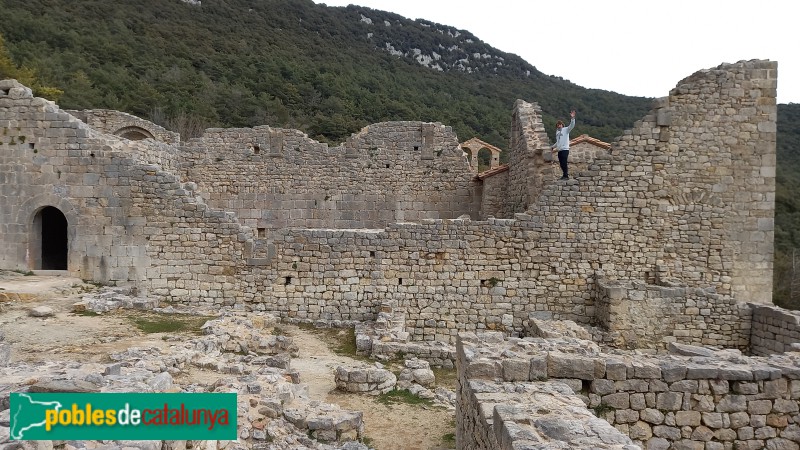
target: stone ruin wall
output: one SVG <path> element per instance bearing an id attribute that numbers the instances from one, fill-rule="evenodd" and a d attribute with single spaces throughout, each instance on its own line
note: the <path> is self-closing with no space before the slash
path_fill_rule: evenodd
<path id="1" fill-rule="evenodd" d="M 601 141 L 589 138 L 586 134 L 574 139 L 575 143 L 571 144 L 569 156 L 569 165 L 570 177 L 574 177 L 587 170 L 592 163 L 599 157 L 608 153 L 611 146 Z M 558 164 L 557 153 L 552 153 L 553 162 L 550 164 L 551 172 L 551 179 L 560 178 L 561 174 L 560 166 Z"/>
<path id="2" fill-rule="evenodd" d="M 544 187 L 561 177 L 562 173 L 558 163 L 557 154 L 549 150 L 549 146 L 540 145 L 542 138 L 535 130 L 541 130 L 541 123 L 530 123 L 534 120 L 539 120 L 541 115 L 537 106 L 520 101 L 516 104 L 515 117 L 523 118 L 515 123 L 514 132 L 525 128 L 524 138 L 518 135 L 513 144 L 516 149 L 516 162 L 525 166 L 512 171 L 508 164 L 479 174 L 476 177 L 482 181 L 480 188 L 482 198 L 479 220 L 485 220 L 490 217 L 503 218 L 510 218 L 514 216 L 514 210 L 520 208 L 513 205 L 533 204 Z M 577 142 L 571 145 L 569 160 L 570 173 L 572 177 L 581 172 L 585 171 L 598 156 L 608 153 L 610 145 L 584 135 L 572 140 Z M 509 186 L 511 177 L 518 186 L 526 181 L 530 184 L 521 190 Z M 533 142 L 533 147 L 524 147 L 529 142 Z M 509 189 L 515 195 L 509 198 Z"/>
<path id="3" fill-rule="evenodd" d="M 181 172 L 182 180 L 196 182 L 206 202 L 212 207 L 236 213 L 241 223 L 254 229 L 261 229 L 264 237 L 275 230 L 288 227 L 349 229 L 354 228 L 382 228 L 389 223 L 435 218 L 455 218 L 464 214 L 477 218 L 480 210 L 480 197 L 451 127 L 417 122 L 389 122 L 368 126 L 340 146 L 333 147 L 311 140 L 299 131 L 258 127 L 251 129 L 208 129 L 202 138 L 190 140 L 180 147 L 184 163 Z"/>
<path id="4" fill-rule="evenodd" d="M 718 285 L 720 293 L 736 293 L 741 301 L 770 302 L 775 170 L 775 137 L 777 66 L 774 62 L 752 61 L 701 71 L 683 81 L 667 97 L 660 99 L 654 110 L 614 143 L 610 154 L 599 154 L 588 170 L 579 173 L 579 182 L 566 182 L 563 189 L 544 188 L 532 208 L 552 221 L 561 221 L 565 234 L 561 245 L 576 259 L 584 259 L 575 254 L 575 243 L 597 243 L 592 253 L 605 248 L 622 257 L 617 261 L 640 268 L 641 274 L 637 278 L 651 283 L 671 276 L 694 284 L 705 283 Z M 533 135 L 538 131 L 536 123 L 525 119 L 512 127 L 512 137 Z M 515 117 L 526 118 L 538 114 L 538 106 L 518 101 Z M 508 197 L 513 204 L 528 194 L 524 185 L 512 181 Z M 550 169 L 544 158 L 528 157 L 531 173 Z M 614 264 L 603 264 L 600 271 L 614 270 Z M 512 152 L 519 151 L 520 145 L 512 145 Z M 599 230 L 613 231 L 604 236 Z"/>
<path id="5" fill-rule="evenodd" d="M 595 316 L 599 325 L 609 332 L 604 337 L 604 342 L 618 348 L 636 349 L 641 348 L 658 348 L 672 342 L 689 343 L 747 349 L 750 343 L 753 314 L 752 304 L 738 302 L 729 296 L 718 294 L 711 290 L 700 288 L 692 288 L 678 284 L 663 286 L 648 284 L 640 281 L 630 282 L 599 280 L 597 284 Z"/>
<path id="6" fill-rule="evenodd" d="M 481 194 L 481 208 L 479 220 L 486 220 L 490 217 L 499 218 L 510 217 L 514 215 L 507 210 L 507 202 L 509 175 L 509 169 L 482 179 L 480 188 Z"/>
<path id="7" fill-rule="evenodd" d="M 523 213 L 535 201 L 545 182 L 545 178 L 538 174 L 536 168 L 545 166 L 545 148 L 548 154 L 550 143 L 543 124 L 541 108 L 536 104 L 531 104 L 521 100 L 516 101 L 512 115 L 512 119 L 508 163 L 509 167 L 507 188 L 508 192 L 505 209 L 508 218 L 515 213 Z"/>
<path id="8" fill-rule="evenodd" d="M 800 351 L 800 312 L 767 305 L 757 305 L 751 304 L 752 312 L 752 320 L 750 342 L 750 354 L 763 356 L 792 351 Z"/>
<path id="9" fill-rule="evenodd" d="M 544 311 L 556 318 L 588 322 L 596 319 L 596 281 L 606 279 L 684 288 L 680 295 L 670 294 L 655 302 L 669 307 L 667 311 L 640 307 L 631 309 L 646 315 L 630 328 L 650 342 L 679 342 L 740 347 L 747 346 L 747 312 L 737 304 L 743 301 L 767 302 L 772 280 L 764 268 L 771 266 L 772 211 L 767 200 L 774 186 L 775 142 L 775 63 L 747 62 L 704 71 L 685 81 L 619 141 L 610 153 L 601 155 L 577 181 L 545 185 L 533 210 L 514 219 L 471 223 L 443 221 L 386 228 L 388 234 L 373 236 L 374 248 L 351 247 L 352 254 L 375 254 L 360 267 L 358 258 L 340 260 L 343 249 L 332 249 L 328 240 L 337 235 L 302 231 L 285 243 L 277 242 L 279 280 L 272 288 L 274 303 L 293 298 L 289 303 L 329 304 L 324 296 L 296 288 L 280 294 L 285 277 L 310 285 L 318 275 L 316 261 L 338 273 L 357 273 L 350 277 L 335 276 L 329 281 L 345 290 L 350 301 L 367 310 L 378 307 L 377 301 L 391 301 L 408 310 L 409 330 L 423 339 L 434 339 L 463 330 L 502 329 L 519 332 L 531 312 Z M 308 255 L 311 270 L 294 269 L 300 251 Z M 528 192 L 512 194 L 514 171 L 509 170 L 509 199 L 524 198 Z M 747 259 L 753 267 L 746 277 L 735 268 Z M 418 280 L 419 288 L 398 284 L 399 278 Z M 659 326 L 667 315 L 675 330 Z M 706 156 L 696 147 L 700 143 L 714 152 Z M 740 202 L 744 199 L 756 206 L 751 211 Z M 751 249 L 743 256 L 733 250 Z M 463 295 L 478 296 L 464 301 Z M 534 115 L 520 112 L 514 117 Z"/>
<path id="10" fill-rule="evenodd" d="M 190 142 L 180 149 L 154 140 L 130 141 L 101 133 L 15 83 L 0 80 L 0 211 L 0 264 L 5 268 L 28 270 L 32 219 L 43 206 L 56 206 L 67 216 L 70 239 L 69 273 L 88 280 L 133 284 L 167 300 L 273 311 L 290 320 L 371 321 L 383 303 L 406 310 L 406 328 L 416 340 L 456 341 L 458 332 L 493 330 L 523 335 L 536 317 L 604 323 L 615 345 L 662 348 L 677 343 L 737 347 L 762 355 L 794 350 L 800 337 L 797 314 L 761 304 L 770 302 L 775 154 L 775 63 L 746 62 L 699 72 L 683 82 L 649 114 L 572 182 L 542 184 L 535 205 L 512 219 L 423 219 L 418 223 L 397 223 L 375 230 L 280 229 L 263 238 L 236 216 L 248 208 L 216 208 L 203 180 L 186 180 L 187 173 L 211 173 L 221 155 L 210 145 Z M 590 341 L 549 344 L 537 340 L 464 335 L 459 345 L 474 340 L 470 351 L 460 350 L 458 436 L 460 448 L 510 448 L 523 437 L 622 446 L 709 448 L 796 448 L 800 438 L 798 361 L 790 354 L 759 361 L 730 354 L 718 360 L 600 353 Z M 514 211 L 516 199 L 532 199 L 518 174 L 509 169 L 508 212 Z M 232 141 L 244 145 L 259 133 L 299 134 L 266 128 L 249 130 Z M 241 167 L 247 150 L 239 146 L 222 172 Z M 563 423 L 586 425 L 582 436 L 563 434 Z M 569 411 L 569 416 L 549 417 L 549 411 Z M 408 134 L 426 126 L 408 124 Z"/>
<path id="11" fill-rule="evenodd" d="M 563 335 L 546 338 L 507 338 L 498 333 L 466 333 L 459 336 L 457 347 L 458 386 L 456 416 L 456 442 L 459 449 L 566 448 L 632 448 L 661 449 L 674 448 L 727 449 L 799 448 L 800 437 L 800 354 L 795 353 L 767 358 L 744 357 L 736 351 L 679 348 L 687 357 L 676 354 L 653 357 L 642 354 L 604 353 L 595 343 Z"/>
<path id="12" fill-rule="evenodd" d="M 383 302 L 407 309 L 408 328 L 416 340 L 454 340 L 457 332 L 489 329 L 520 333 L 532 312 L 585 323 L 598 320 L 598 279 L 686 287 L 686 295 L 670 299 L 670 314 L 676 320 L 701 312 L 686 332 L 651 328 L 657 322 L 644 319 L 631 327 L 645 327 L 646 341 L 663 345 L 668 341 L 743 347 L 746 329 L 727 326 L 719 318 L 739 318 L 741 301 L 766 302 L 771 291 L 772 192 L 774 192 L 775 62 L 745 62 L 700 72 L 686 80 L 575 181 L 541 184 L 540 195 L 528 214 L 515 215 L 515 219 L 467 220 L 422 219 L 420 224 L 393 224 L 375 231 L 284 229 L 259 237 L 264 211 L 246 207 L 256 186 L 255 172 L 270 178 L 269 163 L 253 159 L 254 143 L 259 145 L 260 157 L 287 169 L 315 161 L 354 160 L 348 171 L 407 155 L 418 142 L 423 175 L 411 167 L 405 175 L 424 176 L 440 160 L 464 163 L 450 130 L 435 124 L 393 123 L 375 125 L 336 150 L 312 143 L 295 132 L 265 128 L 248 130 L 210 130 L 207 140 L 188 141 L 179 153 L 153 140 L 129 141 L 99 134 L 48 102 L 19 94 L 22 88 L 7 88 L 2 99 L 3 143 L 13 151 L 3 158 L 3 266 L 23 270 L 31 269 L 28 253 L 32 215 L 45 204 L 57 206 L 68 216 L 70 239 L 70 271 L 83 279 L 136 284 L 144 290 L 174 302 L 225 304 L 311 320 L 369 320 Z M 517 103 L 510 162 L 544 164 L 526 145 L 547 145 L 533 106 Z M 532 196 L 518 170 L 509 169 L 508 212 Z M 306 208 L 316 198 L 289 184 L 286 177 L 273 185 L 288 191 L 284 209 Z M 467 178 L 447 184 L 454 199 L 467 194 Z M 230 200 L 213 196 L 228 189 L 239 189 Z M 283 142 L 281 158 L 266 155 L 276 153 L 273 138 Z M 345 213 L 363 206 L 357 201 L 342 207 Z M 248 168 L 241 180 L 231 180 L 237 170 Z M 432 213 L 420 199 L 422 215 Z M 398 186 L 386 183 L 383 192 Z"/>
<path id="13" fill-rule="evenodd" d="M 639 272 L 631 279 L 660 284 L 677 281 L 691 287 L 713 288 L 716 293 L 735 296 L 738 301 L 770 302 L 771 282 L 775 156 L 775 103 L 776 63 L 752 61 L 701 71 L 685 80 L 648 115 L 616 142 L 609 155 L 602 155 L 575 181 L 564 183 L 562 189 L 545 189 L 537 207 L 548 220 L 559 223 L 564 237 L 555 249 L 574 265 L 588 254 L 597 254 L 597 277 L 625 278 L 612 273 L 622 264 Z M 582 243 L 591 243 L 591 248 L 583 247 Z"/>
<path id="14" fill-rule="evenodd" d="M 179 133 L 169 131 L 151 122 L 123 112 L 112 110 L 65 110 L 65 112 L 79 119 L 93 129 L 104 133 L 127 138 L 133 140 L 152 139 L 170 144 L 177 144 L 181 141 Z"/>

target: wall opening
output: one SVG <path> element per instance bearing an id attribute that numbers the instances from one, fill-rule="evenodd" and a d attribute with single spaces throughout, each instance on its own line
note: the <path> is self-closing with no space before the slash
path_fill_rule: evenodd
<path id="1" fill-rule="evenodd" d="M 37 213 L 34 219 L 34 250 L 33 254 L 36 259 L 33 268 L 37 270 L 68 270 L 68 222 L 63 213 L 55 207 L 47 206 Z"/>
<path id="2" fill-rule="evenodd" d="M 487 148 L 481 148 L 477 154 L 478 172 L 480 173 L 493 167 L 492 162 L 493 156 L 491 150 Z"/>
<path id="3" fill-rule="evenodd" d="M 120 129 L 113 133 L 118 136 L 130 140 L 135 140 L 154 139 L 154 136 L 147 130 L 143 128 L 135 126 L 128 126 Z"/>

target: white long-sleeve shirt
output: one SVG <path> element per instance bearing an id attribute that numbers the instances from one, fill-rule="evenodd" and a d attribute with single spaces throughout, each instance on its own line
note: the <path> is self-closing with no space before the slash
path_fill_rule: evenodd
<path id="1" fill-rule="evenodd" d="M 570 131 L 574 128 L 575 124 L 575 118 L 573 117 L 567 127 L 562 127 L 561 129 L 557 129 L 556 134 L 556 141 L 551 148 L 555 148 L 560 151 L 569 150 L 569 145 L 570 139 L 569 135 Z"/>

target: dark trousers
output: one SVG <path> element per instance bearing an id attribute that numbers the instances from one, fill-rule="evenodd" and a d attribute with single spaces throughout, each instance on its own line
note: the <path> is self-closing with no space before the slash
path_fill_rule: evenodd
<path id="1" fill-rule="evenodd" d="M 568 162 L 569 150 L 562 150 L 558 152 L 558 158 L 561 169 L 564 177 L 568 177 Z"/>

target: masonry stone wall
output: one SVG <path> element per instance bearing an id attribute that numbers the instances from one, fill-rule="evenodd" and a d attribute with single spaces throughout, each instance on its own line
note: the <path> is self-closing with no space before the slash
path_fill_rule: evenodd
<path id="1" fill-rule="evenodd" d="M 604 273 L 612 278 L 625 279 L 615 272 L 622 266 L 633 269 L 629 278 L 651 282 L 656 276 L 676 278 L 690 287 L 713 288 L 717 294 L 731 295 L 739 301 L 769 302 L 771 291 L 772 242 L 773 232 L 775 148 L 775 63 L 752 61 L 701 71 L 684 81 L 649 114 L 615 143 L 608 155 L 600 155 L 581 177 L 544 190 L 539 200 L 541 213 L 559 224 L 564 238 L 551 249 L 568 261 L 567 273 L 578 274 L 577 263 L 591 258 L 597 275 Z"/>
<path id="2" fill-rule="evenodd" d="M 163 299 L 192 304 L 232 305 L 253 310 L 268 310 L 284 317 L 311 320 L 372 320 L 384 301 L 406 310 L 407 329 L 415 340 L 453 340 L 459 331 L 499 330 L 520 334 L 532 312 L 544 312 L 556 319 L 614 322 L 625 339 L 642 330 L 639 344 L 660 348 L 672 341 L 746 348 L 745 325 L 726 325 L 725 319 L 744 321 L 740 302 L 769 303 L 771 284 L 775 150 L 775 63 L 753 60 L 702 71 L 685 80 L 575 180 L 550 183 L 538 173 L 549 151 L 538 107 L 519 101 L 514 112 L 505 211 L 514 218 L 476 221 L 440 217 L 479 216 L 480 197 L 451 129 L 438 124 L 395 122 L 370 126 L 335 149 L 310 140 L 298 131 L 268 128 L 213 130 L 176 148 L 154 139 L 135 141 L 100 133 L 14 82 L 3 82 L 0 92 L 0 140 L 3 144 L 0 238 L 3 268 L 32 269 L 33 218 L 44 206 L 55 206 L 68 217 L 69 272 L 89 280 L 132 283 Z M 632 283 L 626 299 L 602 297 L 598 281 Z M 652 286 L 668 287 L 669 282 L 686 289 L 679 297 Z M 654 307 L 668 308 L 668 312 L 631 317 Z M 661 320 L 667 317 L 676 328 L 665 333 Z M 339 226 L 373 228 L 369 230 L 329 229 Z M 623 308 L 612 309 L 613 300 L 625 300 Z"/>
<path id="3" fill-rule="evenodd" d="M 569 169 L 571 177 L 580 176 L 581 172 L 585 171 L 599 156 L 607 154 L 611 146 L 610 145 L 592 138 L 586 135 L 582 135 L 571 140 L 569 155 Z M 557 153 L 553 155 L 554 162 L 551 165 L 555 171 L 552 175 L 557 178 L 561 176 L 560 166 L 558 166 Z"/>
<path id="4" fill-rule="evenodd" d="M 502 172 L 496 173 L 482 179 L 482 183 L 481 192 L 482 196 L 480 216 L 479 220 L 487 220 L 489 217 L 502 218 L 508 217 L 512 214 L 508 211 L 507 198 L 508 194 L 509 174 L 509 170 L 503 170 Z"/>
<path id="5" fill-rule="evenodd" d="M 191 292 L 215 301 L 217 293 L 233 285 L 228 277 L 233 278 L 236 261 L 242 261 L 247 233 L 233 217 L 221 211 L 212 211 L 173 175 L 151 161 L 163 163 L 166 167 L 177 167 L 175 148 L 155 140 L 133 141 L 98 132 L 50 102 L 32 96 L 30 90 L 12 80 L 0 81 L 0 126 L 4 131 L 0 140 L 4 149 L 0 158 L 2 178 L 0 206 L 4 212 L 0 226 L 0 260 L 4 268 L 19 270 L 40 269 L 36 265 L 37 256 L 31 253 L 40 237 L 31 225 L 39 212 L 46 206 L 53 206 L 63 213 L 67 221 L 68 253 L 67 269 L 71 275 L 100 282 L 134 284 L 145 292 L 153 288 L 171 287 L 172 295 Z M 235 291 L 229 291 L 230 297 L 238 297 Z"/>
<path id="6" fill-rule="evenodd" d="M 327 228 L 378 228 L 390 223 L 435 218 L 454 218 L 464 214 L 477 218 L 480 210 L 480 196 L 476 191 L 477 186 L 450 127 L 420 122 L 390 122 L 368 126 L 340 146 L 333 147 L 313 141 L 299 131 L 258 127 L 251 129 L 210 129 L 200 138 L 185 143 L 181 148 L 184 160 L 183 179 L 197 182 L 209 206 L 235 212 L 244 225 L 266 232 L 288 227 Z"/>
<path id="7" fill-rule="evenodd" d="M 567 448 L 624 448 L 610 446 L 625 444 L 613 431 L 621 432 L 642 448 L 758 449 L 769 448 L 799 448 L 800 441 L 800 352 L 766 358 L 748 358 L 731 351 L 710 352 L 707 356 L 661 355 L 657 358 L 639 354 L 611 354 L 603 352 L 593 342 L 570 338 L 505 338 L 497 333 L 468 334 L 459 335 L 457 345 L 458 389 L 457 398 L 456 437 L 459 448 L 513 448 L 514 444 L 541 445 L 573 441 Z M 569 395 L 565 391 L 548 384 L 556 381 L 566 384 L 593 414 L 589 418 L 581 407 L 561 407 L 562 416 L 556 419 L 553 410 L 570 402 L 553 394 Z M 499 439 L 492 441 L 502 428 L 525 431 L 517 434 L 504 433 L 508 443 L 501 447 Z M 591 422 L 595 415 L 614 426 L 617 430 L 604 429 Z M 511 427 L 503 416 L 511 416 L 518 425 Z"/>
<path id="8" fill-rule="evenodd" d="M 750 343 L 752 310 L 750 305 L 705 289 L 688 287 L 675 282 L 668 286 L 653 285 L 642 282 L 626 282 L 599 280 L 596 302 L 596 319 L 614 337 L 612 344 L 619 348 L 660 348 L 671 342 L 691 343 L 710 346 L 733 347 L 747 350 Z"/>
<path id="9" fill-rule="evenodd" d="M 787 310 L 773 306 L 750 304 L 752 311 L 752 321 L 750 341 L 750 353 L 756 355 L 769 355 L 800 350 L 800 312 Z"/>
<path id="10" fill-rule="evenodd" d="M 121 137 L 134 140 L 153 139 L 170 144 L 176 144 L 180 142 L 180 134 L 169 131 L 151 122 L 123 112 L 111 110 L 66 110 L 66 112 L 90 126 L 90 127 L 103 133 L 112 134 Z"/>
<path id="11" fill-rule="evenodd" d="M 510 214 L 525 212 L 537 199 L 538 195 L 546 181 L 543 174 L 539 173 L 539 169 L 545 166 L 545 152 L 549 153 L 549 139 L 543 126 L 541 109 L 536 103 L 532 104 L 518 99 L 513 109 L 508 162 L 509 167 L 507 205 L 505 209 Z"/>

